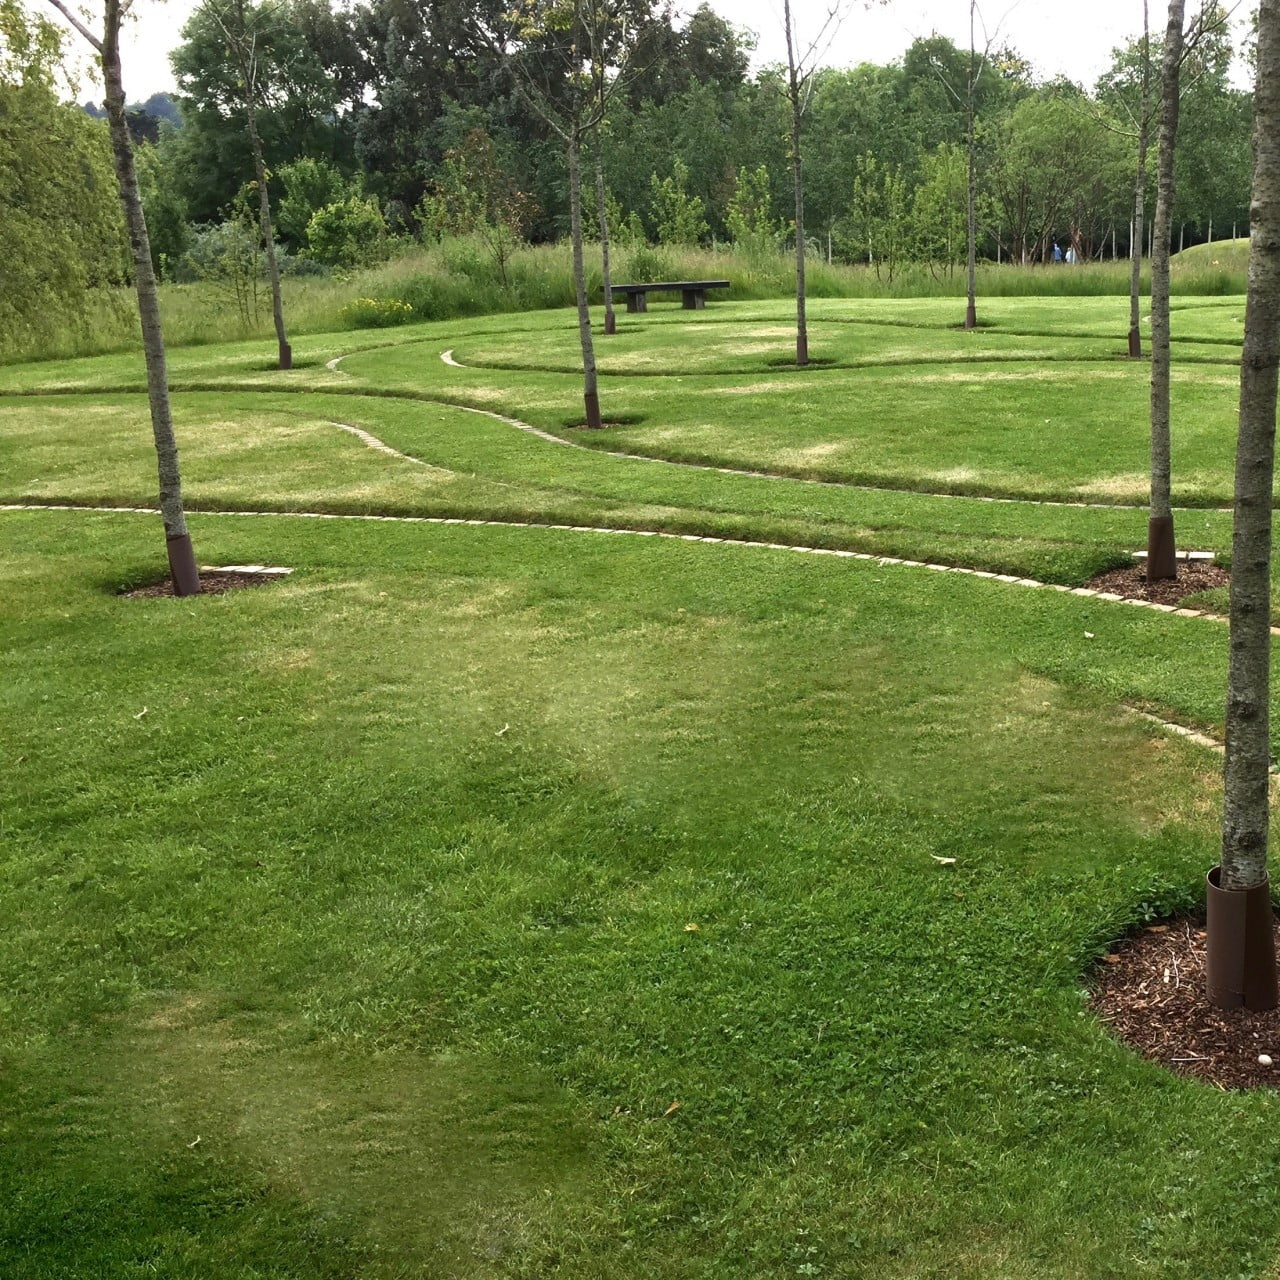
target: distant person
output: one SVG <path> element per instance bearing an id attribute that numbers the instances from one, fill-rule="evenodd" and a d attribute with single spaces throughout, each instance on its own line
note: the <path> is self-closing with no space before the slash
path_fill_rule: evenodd
<path id="1" fill-rule="evenodd" d="M 1052 260 L 1055 263 L 1061 263 L 1063 260 L 1063 256 L 1061 248 L 1056 241 L 1053 243 Z"/>
<path id="2" fill-rule="evenodd" d="M 1073 265 L 1079 260 L 1074 246 L 1069 247 L 1066 253 L 1065 258 L 1066 264 Z"/>

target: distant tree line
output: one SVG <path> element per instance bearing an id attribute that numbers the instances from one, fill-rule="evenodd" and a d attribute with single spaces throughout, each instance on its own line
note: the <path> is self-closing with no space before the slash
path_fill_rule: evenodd
<path id="1" fill-rule="evenodd" d="M 557 240 L 568 232 L 570 199 L 563 141 L 521 97 L 510 60 L 480 35 L 509 9 L 506 0 L 366 0 L 347 9 L 325 0 L 245 0 L 245 20 L 255 24 L 256 120 L 285 272 L 353 266 L 386 253 L 396 237 L 432 238 L 480 228 L 495 236 L 500 261 L 516 242 Z M 704 5 L 685 21 L 653 8 L 624 87 L 611 96 L 599 136 L 611 229 L 623 244 L 734 242 L 748 252 L 771 253 L 794 240 L 786 69 L 750 70 L 751 38 Z M 809 253 L 842 262 L 864 262 L 890 277 L 908 262 L 951 273 L 966 260 L 968 51 L 937 35 L 916 40 L 892 65 L 819 70 L 812 79 L 805 120 L 804 207 Z M 980 257 L 1023 263 L 1049 260 L 1055 244 L 1081 258 L 1127 253 L 1133 209 L 1142 46 L 1138 37 L 1118 50 L 1094 87 L 1042 81 L 1013 49 L 990 50 L 974 88 Z M 179 86 L 172 102 L 160 94 L 130 109 L 156 267 L 168 279 L 214 275 L 248 307 L 262 263 L 252 145 L 245 127 L 242 78 L 214 0 L 192 14 L 172 59 Z M 1185 73 L 1172 247 L 1246 232 L 1248 215 L 1252 97 L 1229 81 L 1233 51 L 1224 26 Z M 106 170 L 106 142 L 70 116 L 54 53 L 31 50 L 30 21 L 14 0 L 0 0 L 10 52 L 0 64 L 0 94 L 31 127 L 16 150 L 37 184 L 75 183 L 81 205 L 99 191 L 103 208 L 69 236 L 120 225 L 97 179 L 82 190 L 77 173 Z M 116 250 L 94 254 L 76 270 L 91 284 L 114 280 L 128 264 Z M 583 203 L 588 235 L 599 224 L 590 198 Z"/>
<path id="2" fill-rule="evenodd" d="M 476 38 L 471 6 L 379 0 L 340 11 L 325 0 L 287 0 L 274 7 L 261 53 L 271 91 L 258 116 L 268 166 L 284 194 L 288 165 L 303 159 L 322 164 L 378 205 L 392 233 L 423 233 L 423 209 L 457 177 L 449 171 L 479 132 L 532 211 L 525 231 L 533 240 L 557 239 L 566 232 L 569 202 L 564 151 L 545 123 L 523 103 L 493 50 Z M 607 189 L 626 225 L 655 241 L 666 235 L 731 240 L 733 210 L 760 193 L 760 169 L 767 175 L 767 223 L 784 235 L 791 225 L 786 80 L 781 67 L 749 74 L 750 42 L 705 5 L 684 24 L 660 21 L 633 61 L 640 70 L 609 105 L 604 156 Z M 840 260 L 874 262 L 887 272 L 909 258 L 948 268 L 963 259 L 965 102 L 969 52 L 933 35 L 914 42 L 898 63 L 819 72 L 813 80 L 805 136 L 805 223 L 816 251 Z M 983 255 L 1027 262 L 1045 257 L 1054 241 L 1091 256 L 1128 245 L 1135 146 L 1129 116 L 1139 88 L 1141 48 L 1137 39 L 1120 50 L 1091 92 L 1064 82 L 1037 83 L 1032 68 L 1011 49 L 996 51 L 976 86 Z M 195 12 L 173 57 L 183 129 L 163 132 L 158 148 L 157 182 L 195 225 L 222 220 L 252 165 L 236 109 L 235 71 L 206 5 Z M 1252 96 L 1229 82 L 1232 50 L 1224 28 L 1185 76 L 1175 225 L 1185 243 L 1229 234 L 1247 223 Z M 284 231 L 288 249 L 305 248 L 300 230 Z M 678 216 L 697 201 L 701 217 Z"/>

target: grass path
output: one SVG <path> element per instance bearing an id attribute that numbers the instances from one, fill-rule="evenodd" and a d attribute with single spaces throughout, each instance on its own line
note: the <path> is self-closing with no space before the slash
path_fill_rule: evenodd
<path id="1" fill-rule="evenodd" d="M 286 389 L 305 393 L 304 406 L 343 405 L 329 415 L 376 436 L 397 450 L 472 479 L 451 488 L 454 503 L 469 486 L 468 507 L 443 513 L 524 518 L 561 523 L 602 523 L 768 540 L 816 543 L 1077 584 L 1116 563 L 1143 538 L 1140 504 L 1130 501 L 1131 479 L 1099 476 L 1089 492 L 1075 494 L 1055 481 L 1002 485 L 997 467 L 988 483 L 974 466 L 914 470 L 894 462 L 833 466 L 829 445 L 818 441 L 800 450 L 756 444 L 738 461 L 732 442 L 692 448 L 673 439 L 703 439 L 703 426 L 681 426 L 681 399 L 736 419 L 745 405 L 714 400 L 725 381 L 713 367 L 727 358 L 716 344 L 701 354 L 715 377 L 686 379 L 664 399 L 629 387 L 625 367 L 607 377 L 606 394 L 622 415 L 658 415 L 659 430 L 641 423 L 589 438 L 564 426 L 575 396 L 572 376 L 447 368 L 425 332 L 469 335 L 467 341 L 529 342 L 538 360 L 547 362 L 548 320 L 524 317 L 338 339 L 307 339 L 299 354 L 300 371 L 284 377 L 262 368 L 256 347 L 177 353 L 174 380 L 188 404 L 211 404 L 213 395 L 257 395 L 264 411 L 282 408 Z M 142 390 L 120 356 L 0 371 L 0 391 L 76 395 Z M 736 308 L 733 322 L 655 313 L 652 324 L 620 335 L 633 352 L 653 343 L 662 359 L 691 350 L 683 335 L 713 333 L 728 341 L 744 325 L 776 329 L 776 308 L 749 305 Z M 493 414 L 500 422 L 532 428 L 532 438 L 577 443 L 578 460 L 549 459 L 475 433 L 473 449 L 456 432 L 423 431 L 440 404 Z M 947 304 L 882 309 L 895 323 L 843 323 L 834 304 L 823 308 L 832 330 L 890 332 L 900 342 L 943 342 L 958 350 Z M 315 509 L 351 510 L 355 504 L 408 514 L 403 486 L 352 483 L 343 497 L 334 483 L 322 491 L 306 483 L 314 467 L 279 486 Z M 1180 524 L 1184 544 L 1225 553 L 1229 548 L 1229 518 L 1210 488 L 1193 490 Z M 190 486 L 197 505 L 273 506 L 279 499 L 266 485 L 230 487 L 225 479 L 207 500 L 202 482 Z M 134 462 L 130 480 L 82 487 L 69 498 L 136 502 L 147 498 L 146 472 Z M 1049 308 L 1046 334 L 1033 343 L 1038 359 L 1061 368 L 1062 339 L 1051 330 L 1069 321 L 1080 329 L 1081 306 Z M 7 468 L 6 498 L 43 500 L 56 495 L 49 485 L 29 486 L 20 457 Z M 1223 337 L 1212 328 L 1232 307 L 1185 307 L 1195 324 L 1188 338 Z M 830 388 L 816 412 L 841 418 L 840 389 L 830 380 L 850 373 L 824 369 L 815 385 Z M 759 371 L 772 389 L 794 387 L 798 380 L 757 355 Z M 1023 331 L 1028 310 L 1015 300 L 1007 303 L 1007 327 Z M 524 500 L 482 489 L 481 478 L 524 488 Z M 1009 335 L 986 331 L 977 338 L 996 351 Z M 441 504 L 439 492 L 412 499 L 418 510 Z M 800 488 L 770 482 L 769 477 L 820 482 Z M 990 512 L 997 498 L 1009 498 L 1007 518 Z M 583 456 L 589 451 L 610 457 L 613 468 Z M 788 421 L 815 410 L 788 405 Z M 681 468 L 654 469 L 653 460 L 691 465 Z M 0 399 L 19 414 L 26 403 Z M 900 319 L 909 310 L 915 323 L 908 329 Z"/>
<path id="2" fill-rule="evenodd" d="M 665 539 L 714 545 L 805 553 L 930 571 L 961 574 L 1027 588 L 1045 588 L 1105 602 L 1220 623 L 1229 621 L 1225 616 L 1202 610 L 1127 597 L 1086 587 L 1075 587 L 936 562 L 907 560 L 896 557 L 793 543 L 779 543 L 618 527 L 536 523 L 523 521 L 373 514 L 362 515 L 305 511 L 240 510 L 222 511 L 199 508 L 201 516 L 284 518 L 386 522 L 399 524 L 462 525 L 473 527 L 501 527 L 576 533 Z M 79 511 L 157 516 L 160 508 L 48 504 L 0 504 L 0 511 Z M 369 437 L 363 441 L 367 446 L 417 465 L 426 465 L 418 459 L 408 457 Z M 362 437 L 367 435 L 355 428 L 344 428 Z M 1280 626 L 1274 626 L 1271 633 L 1280 635 Z"/>

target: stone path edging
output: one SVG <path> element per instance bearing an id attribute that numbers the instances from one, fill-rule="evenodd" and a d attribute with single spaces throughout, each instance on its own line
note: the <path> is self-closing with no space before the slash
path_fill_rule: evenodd
<path id="1" fill-rule="evenodd" d="M 1107 603 L 1119 603 L 1188 619 L 1200 619 L 1221 624 L 1230 622 L 1224 615 L 1129 597 L 1085 587 L 1072 587 L 1013 575 L 851 550 L 651 530 L 596 526 L 584 526 L 527 521 L 342 513 L 248 510 L 204 510 L 189 507 L 189 514 L 203 516 L 336 520 L 414 524 L 543 529 L 581 533 L 643 537 L 811 554 L 879 564 L 957 574 L 1021 587 L 1048 590 Z M 44 503 L 0 503 L 0 511 L 51 511 L 159 515 L 158 508 Z M 1271 627 L 1271 634 L 1280 636 L 1280 627 Z"/>
<path id="2" fill-rule="evenodd" d="M 352 425 L 334 420 L 329 420 L 332 425 L 354 436 L 369 448 L 412 464 L 442 471 L 448 469 L 436 467 L 416 457 L 402 453 L 370 433 Z"/>
<path id="3" fill-rule="evenodd" d="M 1127 704 L 1122 704 L 1125 710 L 1135 717 L 1145 721 L 1172 735 L 1180 737 L 1225 757 L 1226 748 L 1225 744 L 1209 735 L 1177 722 L 1168 720 L 1140 708 Z M 1271 781 L 1273 792 L 1280 784 L 1280 765 L 1270 764 Z"/>
<path id="4" fill-rule="evenodd" d="M 1155 726 L 1170 734 L 1182 737 L 1198 745 L 1215 751 L 1221 754 L 1225 754 L 1225 745 L 1213 737 L 1176 722 L 1167 720 L 1154 714 L 1127 704 L 1123 704 L 1130 714 Z"/>

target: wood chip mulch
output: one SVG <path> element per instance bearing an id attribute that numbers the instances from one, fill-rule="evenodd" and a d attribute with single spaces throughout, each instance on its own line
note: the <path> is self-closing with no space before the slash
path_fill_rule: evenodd
<path id="1" fill-rule="evenodd" d="M 1225 1089 L 1280 1088 L 1280 1009 L 1263 1013 L 1220 1009 L 1209 1004 L 1204 992 L 1205 937 L 1203 917 L 1183 917 L 1149 927 L 1122 942 L 1097 968 L 1092 983 L 1091 1008 L 1130 1048 L 1178 1073 L 1195 1077 Z M 1258 1062 L 1260 1054 L 1274 1059 L 1274 1066 Z"/>
<path id="2" fill-rule="evenodd" d="M 1196 561 L 1178 564 L 1178 578 L 1147 583 L 1144 565 L 1113 570 L 1098 576 L 1087 583 L 1090 589 L 1164 604 L 1177 605 L 1187 596 L 1211 589 L 1230 585 L 1230 575 L 1228 571 L 1214 564 Z"/>
<path id="3" fill-rule="evenodd" d="M 267 585 L 281 580 L 279 575 L 218 571 L 201 572 L 202 593 L 210 595 L 222 594 L 229 591 Z M 167 577 L 159 581 L 145 585 L 120 593 L 126 598 L 162 598 L 175 596 L 171 578 Z"/>

